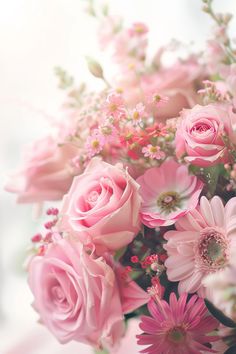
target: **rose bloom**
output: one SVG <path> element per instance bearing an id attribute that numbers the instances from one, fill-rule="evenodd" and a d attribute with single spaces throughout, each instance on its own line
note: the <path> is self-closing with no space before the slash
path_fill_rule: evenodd
<path id="1" fill-rule="evenodd" d="M 186 153 L 185 161 L 197 166 L 205 167 L 215 165 L 215 164 L 227 162 L 228 159 L 227 148 L 222 138 L 223 134 L 228 136 L 231 142 L 235 142 L 235 138 L 233 134 L 232 126 L 236 118 L 236 116 L 232 110 L 232 106 L 228 104 L 221 104 L 218 103 L 205 106 L 196 105 L 192 110 L 183 110 L 181 117 L 182 118 L 177 129 L 176 138 L 176 154 L 179 158 Z"/>
<path id="2" fill-rule="evenodd" d="M 49 245 L 44 256 L 35 256 L 29 266 L 29 285 L 34 296 L 34 307 L 40 316 L 40 320 L 54 335 L 62 344 L 73 340 L 89 344 L 98 347 L 112 347 L 118 344 L 124 333 L 124 314 L 133 311 L 148 301 L 148 294 L 129 278 L 124 280 L 121 276 L 122 270 L 116 266 L 109 255 L 97 258 L 92 249 L 88 253 L 81 243 L 57 237 L 57 241 Z"/>
<path id="3" fill-rule="evenodd" d="M 102 161 L 98 157 L 91 160 L 83 174 L 79 176 L 75 177 L 69 193 L 64 197 L 61 214 L 62 214 L 62 220 L 59 226 L 60 229 L 68 232 L 85 244 L 91 242 L 96 245 L 96 251 L 101 253 L 107 250 L 114 251 L 119 249 L 129 244 L 137 234 L 140 228 L 139 213 L 141 199 L 138 192 L 139 186 L 122 166 L 118 165 L 114 166 Z"/>
<path id="4" fill-rule="evenodd" d="M 5 187 L 7 191 L 18 194 L 17 201 L 21 203 L 27 203 L 47 201 L 56 200 L 60 200 L 68 190 L 72 182 L 73 176 L 72 169 L 68 162 L 78 153 L 75 147 L 68 144 L 59 147 L 55 140 L 50 136 L 49 136 L 35 142 L 30 146 L 28 147 L 24 162 L 24 165 L 22 169 L 12 176 Z"/>
<path id="5" fill-rule="evenodd" d="M 228 202 L 225 207 L 219 197 L 215 196 L 209 202 L 204 195 L 200 200 L 200 205 L 185 216 L 179 219 L 175 225 L 176 229 L 166 232 L 164 238 L 168 241 L 164 246 L 168 255 L 165 265 L 167 269 L 167 276 L 170 281 L 179 281 L 178 289 L 180 293 L 186 292 L 191 293 L 198 291 L 200 296 L 205 296 L 208 290 L 208 286 L 205 281 L 208 275 L 214 273 L 218 276 L 229 267 L 230 268 L 235 265 L 236 249 L 236 198 L 231 198 Z"/>
<path id="6" fill-rule="evenodd" d="M 198 101 L 198 95 L 196 94 L 195 81 L 202 76 L 202 67 L 194 60 L 189 60 L 182 63 L 178 62 L 169 67 L 162 67 L 150 74 L 134 75 L 133 71 L 129 76 L 128 74 L 119 79 L 115 78 L 117 87 L 123 90 L 125 100 L 127 105 L 133 108 L 137 103 L 142 102 L 148 107 L 148 113 L 154 114 L 156 119 L 163 122 L 170 118 L 179 116 L 179 112 L 184 108 L 192 108 Z M 155 94 L 162 96 L 166 96 L 170 99 L 166 104 L 161 107 L 156 107 L 156 105 L 150 102 L 150 98 Z"/>
<path id="7" fill-rule="evenodd" d="M 137 180 L 140 186 L 140 194 L 142 198 L 141 211 L 140 213 L 142 222 L 148 227 L 153 228 L 160 226 L 167 226 L 173 224 L 181 217 L 196 207 L 198 203 L 198 199 L 203 187 L 203 183 L 194 176 L 189 174 L 187 167 L 179 164 L 173 160 L 167 160 L 159 167 L 154 167 L 149 169 L 141 176 Z"/>

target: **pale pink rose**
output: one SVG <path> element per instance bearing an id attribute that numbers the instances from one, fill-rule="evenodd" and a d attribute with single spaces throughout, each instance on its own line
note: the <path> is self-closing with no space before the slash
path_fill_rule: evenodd
<path id="1" fill-rule="evenodd" d="M 114 79 L 116 87 L 122 89 L 126 103 L 130 107 L 134 107 L 137 103 L 142 102 L 147 106 L 149 113 L 154 113 L 155 117 L 158 121 L 164 121 L 170 118 L 177 117 L 183 108 L 192 108 L 199 100 L 195 87 L 195 81 L 200 79 L 204 74 L 202 68 L 195 60 L 192 59 L 182 63 L 178 62 L 169 67 L 162 67 L 152 73 L 140 75 L 141 69 L 137 70 L 134 64 L 135 70 L 128 72 L 128 67 L 127 63 L 123 61 L 123 63 L 127 68 L 127 73 L 120 78 L 119 76 Z M 155 94 L 162 96 L 167 96 L 169 99 L 168 103 L 161 107 L 157 107 L 153 104 L 150 104 L 150 97 Z M 133 60 L 128 63 L 133 64 Z"/>
<path id="2" fill-rule="evenodd" d="M 232 129 L 236 116 L 233 112 L 231 105 L 215 103 L 205 106 L 197 105 L 192 109 L 183 111 L 176 135 L 176 154 L 178 158 L 186 154 L 185 161 L 186 161 L 192 164 L 204 167 L 226 162 L 227 162 L 228 158 L 227 148 L 222 138 L 223 134 L 228 136 L 231 142 L 235 142 L 235 137 Z"/>
<path id="3" fill-rule="evenodd" d="M 142 198 L 141 211 L 140 213 L 142 222 L 148 227 L 153 228 L 160 226 L 166 226 L 174 224 L 178 219 L 196 207 L 198 203 L 198 199 L 203 187 L 203 183 L 194 176 L 189 174 L 186 166 L 178 164 L 173 159 L 165 162 L 159 167 L 154 167 L 149 169 L 141 176 L 137 180 L 140 186 L 140 194 Z"/>
<path id="4" fill-rule="evenodd" d="M 139 213 L 141 199 L 138 192 L 139 186 L 122 166 L 118 165 L 114 166 L 102 161 L 98 158 L 94 158 L 90 162 L 83 174 L 79 176 L 75 177 L 69 193 L 64 197 L 62 209 L 62 219 L 60 229 L 68 232 L 85 244 L 92 243 L 96 245 L 97 252 L 101 253 L 106 250 L 115 251 L 129 244 L 137 234 L 140 228 Z"/>
<path id="5" fill-rule="evenodd" d="M 142 76 L 140 85 L 145 97 L 147 97 L 153 94 L 158 94 L 162 96 L 167 96 L 169 99 L 168 103 L 162 107 L 154 108 L 156 118 L 159 120 L 164 121 L 169 118 L 173 118 L 178 116 L 180 111 L 184 108 L 188 108 L 192 107 L 197 103 L 198 99 L 194 85 L 194 81 L 202 75 L 201 68 L 197 62 L 190 60 L 184 63 L 177 62 L 174 65 L 167 68 L 162 68 L 153 74 L 148 74 Z"/>
<path id="6" fill-rule="evenodd" d="M 5 188 L 7 191 L 18 194 L 17 201 L 20 203 L 28 203 L 55 200 L 60 200 L 70 187 L 73 179 L 73 172 L 70 163 L 71 159 L 76 156 L 78 152 L 76 148 L 68 144 L 59 147 L 55 140 L 50 136 L 49 136 L 35 142 L 30 146 L 27 149 L 22 169 L 13 175 L 12 175 Z"/>
<path id="7" fill-rule="evenodd" d="M 34 307 L 39 313 L 41 322 L 54 334 L 61 343 L 66 343 L 72 340 L 89 344 L 98 347 L 103 346 L 110 348 L 118 344 L 124 333 L 124 314 L 133 311 L 148 301 L 148 294 L 130 279 L 120 278 L 121 270 L 114 263 L 109 255 L 97 258 L 92 249 L 88 254 L 81 243 L 61 238 L 50 245 L 44 256 L 37 256 L 32 260 L 29 270 L 29 284 L 34 296 Z"/>

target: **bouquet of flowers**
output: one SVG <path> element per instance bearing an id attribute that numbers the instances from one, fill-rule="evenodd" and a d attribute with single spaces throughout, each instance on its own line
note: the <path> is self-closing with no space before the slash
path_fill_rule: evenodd
<path id="1" fill-rule="evenodd" d="M 116 72 L 110 79 L 96 60 L 88 58 L 88 67 L 92 75 L 105 83 L 101 91 L 92 91 L 84 84 L 77 86 L 71 76 L 61 68 L 56 69 L 60 84 L 67 94 L 63 110 L 63 119 L 52 122 L 50 134 L 28 148 L 23 167 L 8 181 L 7 190 L 16 193 L 20 203 L 35 203 L 61 201 L 59 205 L 46 208 L 44 230 L 33 236 L 30 256 L 27 263 L 29 285 L 34 296 L 34 307 L 43 323 L 62 344 L 73 340 L 89 344 L 99 352 L 114 353 L 125 331 L 125 324 L 131 317 L 140 317 L 140 331 L 136 337 L 142 353 L 161 354 L 236 353 L 236 113 L 236 52 L 227 31 L 232 15 L 215 13 L 211 0 L 203 0 L 203 9 L 215 22 L 214 30 L 203 53 L 194 53 L 179 43 L 171 43 L 164 48 L 159 48 L 151 60 L 147 55 L 148 27 L 140 22 L 126 28 L 121 19 L 113 16 L 105 6 L 101 11 L 90 3 L 90 15 L 101 17 L 99 40 L 102 48 L 110 51 Z M 179 51 L 185 52 L 180 58 Z"/>

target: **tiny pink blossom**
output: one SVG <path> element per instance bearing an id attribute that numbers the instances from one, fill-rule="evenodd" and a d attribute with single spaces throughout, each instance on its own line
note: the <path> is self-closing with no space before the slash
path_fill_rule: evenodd
<path id="1" fill-rule="evenodd" d="M 112 124 L 108 123 L 104 123 L 99 127 L 99 131 L 100 135 L 104 138 L 105 143 L 115 142 L 113 141 L 117 139 L 118 139 L 118 132 L 116 128 Z"/>
<path id="2" fill-rule="evenodd" d="M 149 103 L 150 103 L 156 106 L 157 107 L 161 107 L 165 106 L 168 102 L 169 101 L 169 97 L 162 95 L 161 95 L 157 93 L 152 93 L 148 98 Z"/>
<path id="3" fill-rule="evenodd" d="M 160 226 L 166 226 L 174 224 L 178 219 L 196 207 L 198 203 L 198 199 L 203 187 L 203 183 L 194 176 L 189 174 L 187 167 L 179 164 L 173 160 L 169 160 L 164 162 L 161 166 L 148 169 L 144 175 L 140 176 L 137 180 L 140 186 L 140 193 L 142 198 L 141 213 L 141 220 L 147 227 L 154 228 Z"/>
<path id="4" fill-rule="evenodd" d="M 124 105 L 124 101 L 122 95 L 116 92 L 113 92 L 108 95 L 104 105 L 103 107 L 104 113 L 105 113 L 107 117 L 113 117 L 114 119 L 118 119 L 125 116 L 126 114 L 125 106 Z"/>
<path id="5" fill-rule="evenodd" d="M 149 30 L 145 23 L 139 22 L 135 22 L 137 23 L 133 23 L 132 27 L 129 30 L 129 34 L 131 37 L 136 36 L 140 36 L 145 35 Z"/>
<path id="6" fill-rule="evenodd" d="M 147 113 L 145 109 L 145 107 L 142 103 L 138 103 L 134 109 L 130 111 L 130 116 L 134 125 L 137 125 L 142 122 L 142 119 L 147 118 Z"/>
<path id="7" fill-rule="evenodd" d="M 165 300 L 160 300 L 156 303 L 152 299 L 147 305 L 152 317 L 146 316 L 142 316 L 141 319 L 140 328 L 145 332 L 142 334 L 137 336 L 139 345 L 148 345 L 148 347 L 141 351 L 141 353 L 152 354 L 161 354 L 168 353 L 172 354 L 176 353 L 180 354 L 191 354 L 213 352 L 215 352 L 206 344 L 218 341 L 218 336 L 209 334 L 219 326 L 219 322 L 210 315 L 205 305 L 204 300 L 199 298 L 194 294 L 187 303 L 187 294 L 182 294 L 177 301 L 176 295 L 172 291 L 169 301 L 169 305 Z"/>
<path id="8" fill-rule="evenodd" d="M 88 136 L 85 146 L 85 147 L 87 150 L 88 157 L 91 158 L 95 155 L 99 154 L 102 150 L 105 143 L 105 139 L 104 138 L 96 129 L 92 134 L 93 135 Z"/>
<path id="9" fill-rule="evenodd" d="M 154 146 L 150 144 L 149 144 L 141 149 L 145 157 L 148 157 L 152 159 L 158 159 L 156 160 L 164 159 L 165 157 L 165 153 L 162 151 L 161 150 L 159 146 Z"/>

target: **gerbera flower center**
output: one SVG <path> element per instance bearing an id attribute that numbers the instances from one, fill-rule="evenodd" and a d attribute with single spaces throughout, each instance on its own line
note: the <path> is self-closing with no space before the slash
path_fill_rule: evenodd
<path id="1" fill-rule="evenodd" d="M 200 238 L 198 244 L 198 253 L 202 264 L 206 266 L 212 270 L 216 270 L 224 267 L 228 263 L 229 253 L 228 255 L 229 245 L 229 241 L 226 236 L 223 230 L 218 228 L 208 227 L 203 229 L 200 234 Z"/>
<path id="2" fill-rule="evenodd" d="M 181 343 L 185 340 L 186 334 L 185 330 L 180 326 L 176 326 L 169 330 L 168 335 L 167 333 L 168 340 L 172 342 L 177 344 Z"/>
<path id="3" fill-rule="evenodd" d="M 157 202 L 158 207 L 162 210 L 160 211 L 164 213 L 169 213 L 174 211 L 178 209 L 176 208 L 179 208 L 181 203 L 181 199 L 180 194 L 174 191 L 170 191 L 168 192 L 161 193 L 158 197 Z"/>

